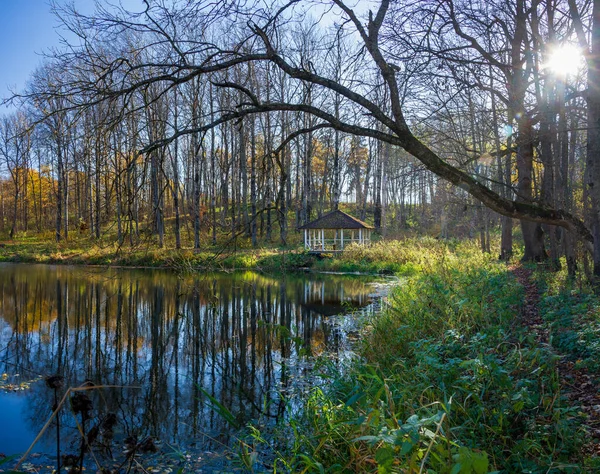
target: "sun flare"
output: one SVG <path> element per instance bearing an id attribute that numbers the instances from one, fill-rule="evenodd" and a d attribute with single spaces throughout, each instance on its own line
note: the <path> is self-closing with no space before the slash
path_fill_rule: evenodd
<path id="1" fill-rule="evenodd" d="M 582 66 L 583 56 L 580 48 L 571 44 L 565 44 L 551 50 L 545 64 L 545 68 L 557 75 L 565 76 L 576 73 Z"/>

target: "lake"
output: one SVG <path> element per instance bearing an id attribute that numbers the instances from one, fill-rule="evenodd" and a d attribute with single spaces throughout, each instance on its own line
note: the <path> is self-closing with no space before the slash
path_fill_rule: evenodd
<path id="1" fill-rule="evenodd" d="M 99 449 L 111 450 L 111 445 L 133 435 L 140 439 L 150 436 L 167 446 L 199 452 L 217 451 L 229 443 L 235 427 L 256 419 L 276 421 L 285 415 L 293 393 L 303 390 L 303 384 L 311 382 L 310 356 L 343 353 L 353 332 L 352 317 L 342 316 L 372 308 L 373 278 L 314 274 L 270 276 L 251 272 L 224 274 L 203 274 L 181 277 L 167 271 L 102 269 L 98 268 L 13 264 L 0 264 L 0 370 L 2 374 L 0 397 L 0 452 L 10 454 L 24 452 L 51 415 L 55 392 L 47 387 L 44 378 L 56 374 L 64 377 L 64 388 L 89 385 L 114 387 L 87 391 L 93 405 L 87 427 L 101 425 L 109 414 L 115 414 L 114 442 L 98 437 Z M 74 414 L 67 403 L 60 413 L 62 452 L 77 451 L 78 439 Z M 54 454 L 57 431 L 53 423 L 36 445 L 34 452 Z"/>

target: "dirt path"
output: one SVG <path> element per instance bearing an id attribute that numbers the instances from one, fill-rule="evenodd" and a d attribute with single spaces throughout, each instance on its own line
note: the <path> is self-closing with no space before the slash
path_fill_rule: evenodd
<path id="1" fill-rule="evenodd" d="M 589 375 L 586 369 L 575 368 L 573 362 L 561 358 L 558 362 L 557 367 L 561 390 L 571 406 L 580 407 L 580 411 L 584 413 L 586 417 L 585 423 L 588 429 L 589 441 L 584 448 L 584 455 L 589 456 L 600 456 L 600 395 L 595 377 Z M 515 265 L 510 269 L 525 290 L 525 297 L 521 315 L 522 324 L 529 327 L 536 333 L 538 341 L 542 344 L 547 344 L 549 340 L 549 334 L 539 313 L 538 306 L 540 296 L 537 286 L 531 277 L 532 271 L 519 265 Z"/>

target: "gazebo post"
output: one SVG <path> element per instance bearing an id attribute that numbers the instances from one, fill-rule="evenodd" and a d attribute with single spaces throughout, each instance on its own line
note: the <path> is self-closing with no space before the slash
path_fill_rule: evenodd
<path id="1" fill-rule="evenodd" d="M 324 233 L 324 229 L 321 229 L 321 245 L 323 252 L 325 249 L 325 244 Z"/>
<path id="2" fill-rule="evenodd" d="M 344 248 L 344 229 L 341 229 L 340 232 L 340 236 L 341 240 L 340 245 L 342 251 Z"/>
<path id="3" fill-rule="evenodd" d="M 359 242 L 362 246 L 363 242 L 363 238 L 362 229 L 359 229 Z"/>
<path id="4" fill-rule="evenodd" d="M 307 229 L 304 229 L 304 243 L 305 249 L 308 248 L 310 249 L 310 246 L 308 240 L 308 236 L 307 238 L 308 233 Z"/>

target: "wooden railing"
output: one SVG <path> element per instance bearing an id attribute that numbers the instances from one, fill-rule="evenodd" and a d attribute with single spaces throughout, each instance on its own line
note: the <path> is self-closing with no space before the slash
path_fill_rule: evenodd
<path id="1" fill-rule="evenodd" d="M 326 239 L 322 240 L 318 238 L 311 240 L 310 245 L 306 242 L 305 248 L 310 251 L 326 251 L 333 252 L 342 251 L 346 247 L 353 243 L 370 244 L 370 239 L 366 239 L 364 238 L 361 240 L 357 238 L 353 239 L 349 238 L 344 238 L 342 248 L 342 243 L 340 239 Z"/>

